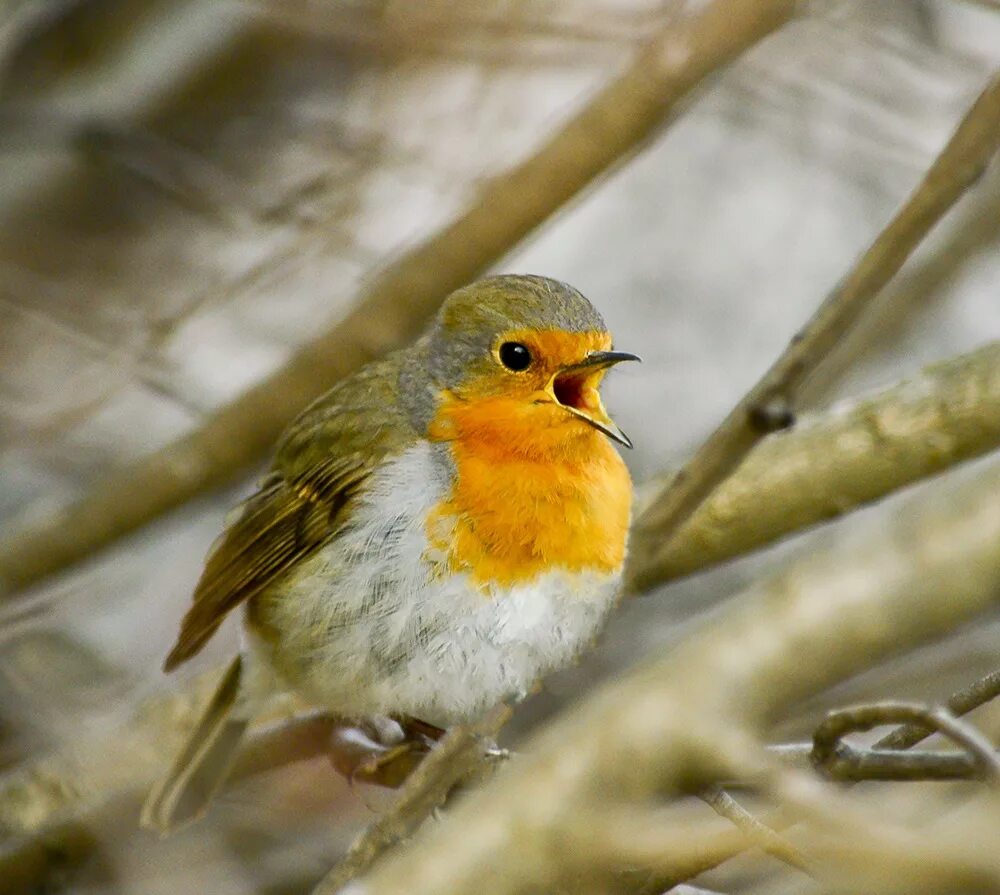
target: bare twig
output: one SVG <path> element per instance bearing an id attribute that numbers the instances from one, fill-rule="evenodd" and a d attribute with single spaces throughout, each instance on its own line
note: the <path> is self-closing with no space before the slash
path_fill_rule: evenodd
<path id="1" fill-rule="evenodd" d="M 639 559 L 630 569 L 629 586 L 632 591 L 645 590 L 663 577 L 661 568 L 672 537 L 715 487 L 734 471 L 755 445 L 768 433 L 790 426 L 801 387 L 846 334 L 919 243 L 965 191 L 979 178 L 1000 147 L 1000 76 L 993 77 L 909 199 L 773 365 L 738 404 L 684 468 L 643 513 L 636 525 L 641 537 L 633 548 Z"/>
<path id="2" fill-rule="evenodd" d="M 995 784 L 1000 783 L 1000 761 L 992 745 L 975 727 L 961 721 L 944 708 L 904 702 L 882 702 L 832 711 L 815 730 L 813 740 L 812 761 L 817 768 L 823 769 L 828 762 L 837 757 L 837 750 L 842 738 L 852 732 L 869 730 L 875 727 L 893 723 L 917 724 L 945 735 L 964 748 L 978 765 L 981 774 Z"/>
<path id="3" fill-rule="evenodd" d="M 746 834 L 749 839 L 768 854 L 806 873 L 811 874 L 809 863 L 805 856 L 781 835 L 763 822 L 746 809 L 720 786 L 712 784 L 700 791 L 699 796 L 719 814 L 725 817 Z"/>
<path id="4" fill-rule="evenodd" d="M 678 106 L 704 79 L 790 19 L 796 10 L 795 0 L 717 0 L 694 14 L 678 19 L 651 41 L 622 75 L 604 89 L 527 160 L 487 183 L 467 210 L 440 232 L 387 268 L 366 289 L 352 313 L 336 327 L 302 348 L 283 368 L 213 415 L 197 431 L 98 483 L 77 503 L 25 529 L 9 533 L 0 545 L 0 588 L 15 592 L 82 559 L 196 495 L 230 480 L 264 456 L 292 417 L 315 396 L 368 361 L 415 338 L 446 294 L 471 280 L 603 172 L 635 150 L 667 122 Z"/>
<path id="5" fill-rule="evenodd" d="M 453 728 L 409 777 L 396 803 L 363 832 L 344 857 L 324 878 L 315 891 L 316 895 L 334 895 L 349 881 L 365 873 L 386 850 L 412 834 L 433 810 L 442 804 L 456 784 L 480 770 L 488 747 L 510 715 L 510 709 L 503 705 L 475 724 Z"/>
<path id="6" fill-rule="evenodd" d="M 1000 669 L 985 675 L 967 687 L 951 695 L 945 704 L 948 711 L 954 716 L 962 716 L 1000 696 Z M 934 728 L 919 724 L 907 723 L 889 733 L 876 742 L 875 748 L 884 749 L 906 749 L 919 743 L 934 732 Z"/>

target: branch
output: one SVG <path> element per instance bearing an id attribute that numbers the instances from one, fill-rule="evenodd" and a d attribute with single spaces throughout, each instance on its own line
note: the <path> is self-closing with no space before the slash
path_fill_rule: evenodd
<path id="1" fill-rule="evenodd" d="M 631 591 L 646 590 L 664 577 L 665 557 L 676 532 L 706 498 L 735 469 L 766 434 L 791 426 L 801 387 L 849 331 L 930 230 L 981 175 L 1000 147 L 1000 74 L 990 81 L 910 198 L 809 321 L 760 380 L 737 405 L 682 470 L 637 520 L 636 530 L 641 533 L 633 549 L 638 559 L 630 569 L 628 585 Z"/>
<path id="2" fill-rule="evenodd" d="M 366 894 L 498 895 L 548 887 L 579 860 L 573 850 L 560 848 L 561 829 L 586 812 L 689 791 L 692 787 L 756 773 L 766 760 L 750 737 L 780 710 L 886 656 L 943 633 L 997 604 L 1000 575 L 1000 470 L 994 469 L 926 514 L 909 513 L 868 542 L 860 555 L 815 557 L 741 596 L 722 617 L 664 657 L 639 667 L 546 728 L 515 762 L 456 806 L 446 818 L 388 856 L 363 883 Z"/>
<path id="3" fill-rule="evenodd" d="M 1000 447 L 1000 341 L 925 369 L 915 376 L 873 395 L 844 402 L 825 412 L 803 417 L 793 429 L 767 437 L 703 504 L 662 550 L 658 529 L 634 528 L 630 545 L 631 580 L 651 587 L 765 546 L 782 537 L 843 514 L 951 466 Z"/>
<path id="4" fill-rule="evenodd" d="M 486 183 L 468 209 L 440 232 L 402 257 L 373 280 L 348 318 L 301 349 L 283 368 L 207 419 L 196 432 L 99 481 L 80 501 L 31 526 L 9 533 L 0 544 L 0 587 L 12 592 L 26 587 L 89 556 L 195 496 L 230 481 L 265 456 L 285 426 L 309 401 L 367 362 L 416 338 L 447 294 L 475 278 L 593 180 L 634 151 L 669 120 L 678 106 L 704 79 L 789 20 L 796 10 L 796 0 L 719 0 L 663 29 L 638 55 L 626 72 L 605 88 L 528 159 Z"/>
<path id="5" fill-rule="evenodd" d="M 409 777 L 397 801 L 360 835 L 343 859 L 327 874 L 315 890 L 315 895 L 334 895 L 349 881 L 365 873 L 386 850 L 410 836 L 433 811 L 442 805 L 456 784 L 480 771 L 485 753 L 484 742 L 490 743 L 510 716 L 510 709 L 502 705 L 474 725 L 454 727 Z"/>
<path id="6" fill-rule="evenodd" d="M 960 717 L 1000 696 L 1000 669 L 984 676 L 969 686 L 953 694 L 944 705 L 952 715 Z M 908 723 L 899 727 L 876 742 L 875 748 L 898 750 L 907 749 L 919 743 L 934 732 L 934 728 L 919 724 Z"/>
<path id="7" fill-rule="evenodd" d="M 698 795 L 720 815 L 728 819 L 746 835 L 748 839 L 768 854 L 810 875 L 811 869 L 808 861 L 803 854 L 777 832 L 744 808 L 732 796 L 719 786 L 713 784 L 703 789 Z"/>

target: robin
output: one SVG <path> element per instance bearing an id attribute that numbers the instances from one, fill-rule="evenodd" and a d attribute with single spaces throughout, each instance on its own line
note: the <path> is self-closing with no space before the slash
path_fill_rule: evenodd
<path id="1" fill-rule="evenodd" d="M 273 694 L 292 693 L 345 719 L 365 720 L 375 740 L 388 743 L 434 739 L 449 725 L 474 719 L 502 700 L 521 698 L 547 673 L 569 663 L 595 636 L 619 593 L 633 492 L 627 468 L 611 442 L 632 446 L 603 407 L 598 388 L 609 367 L 637 356 L 612 350 L 612 339 L 600 315 L 576 289 L 544 277 L 507 275 L 483 279 L 448 296 L 428 331 L 413 345 L 359 370 L 309 406 L 282 435 L 270 473 L 238 510 L 211 551 L 165 668 L 169 672 L 199 652 L 231 610 L 243 605 L 245 642 L 167 777 L 151 794 L 143 813 L 144 825 L 165 830 L 201 813 L 227 772 L 248 723 Z M 380 783 L 377 761 L 368 778 Z"/>

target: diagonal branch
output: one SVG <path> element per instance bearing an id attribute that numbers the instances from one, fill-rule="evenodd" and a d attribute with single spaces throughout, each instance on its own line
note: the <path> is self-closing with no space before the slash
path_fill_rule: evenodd
<path id="1" fill-rule="evenodd" d="M 766 438 L 727 479 L 718 486 L 670 541 L 660 549 L 659 529 L 635 528 L 630 544 L 632 579 L 653 587 L 765 546 L 785 536 L 839 516 L 958 463 L 1000 448 L 1000 341 L 975 351 L 931 366 L 883 391 L 837 404 L 827 411 L 802 417 L 793 429 Z"/>
<path id="2" fill-rule="evenodd" d="M 747 810 L 720 786 L 713 784 L 703 789 L 698 795 L 720 815 L 727 818 L 753 842 L 768 854 L 808 874 L 811 873 L 808 859 L 800 851 L 777 832 Z"/>
<path id="3" fill-rule="evenodd" d="M 640 535 L 634 548 L 640 556 L 630 573 L 629 587 L 633 592 L 649 588 L 663 575 L 664 558 L 678 529 L 718 485 L 736 469 L 753 447 L 770 432 L 791 426 L 800 389 L 843 338 L 919 244 L 957 200 L 980 177 L 1000 147 L 1000 74 L 990 81 L 909 199 L 850 271 L 766 373 L 730 413 L 690 461 L 639 518 L 636 528 Z"/>

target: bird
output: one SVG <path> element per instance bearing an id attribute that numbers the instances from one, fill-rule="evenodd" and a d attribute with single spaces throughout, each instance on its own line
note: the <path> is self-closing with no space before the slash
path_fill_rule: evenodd
<path id="1" fill-rule="evenodd" d="M 254 493 L 232 512 L 206 562 L 164 668 L 170 672 L 199 653 L 231 611 L 243 608 L 242 645 L 175 762 L 145 802 L 141 824 L 163 832 L 200 816 L 225 778 L 249 723 L 274 699 L 289 693 L 340 718 L 368 720 L 377 733 L 396 721 L 385 742 L 434 739 L 450 726 L 475 720 L 500 702 L 521 700 L 550 672 L 569 664 L 595 639 L 620 594 L 632 505 L 631 475 L 614 443 L 630 448 L 633 444 L 607 413 L 598 389 L 610 367 L 639 357 L 613 349 L 612 336 L 598 311 L 577 289 L 542 276 L 507 274 L 487 277 L 450 293 L 423 335 L 410 345 L 363 367 L 308 406 L 279 438 L 272 466 Z"/>

